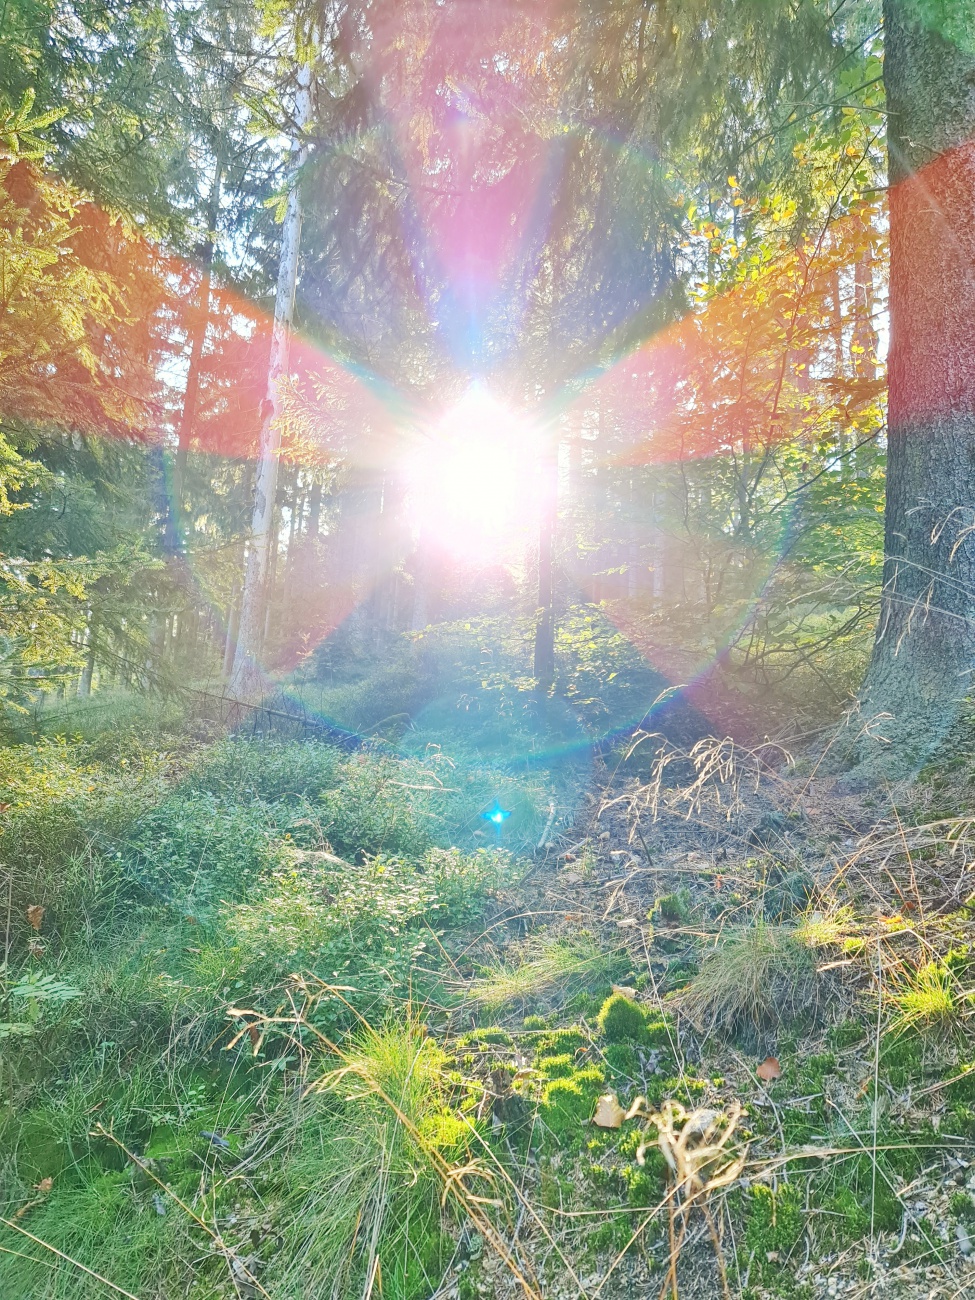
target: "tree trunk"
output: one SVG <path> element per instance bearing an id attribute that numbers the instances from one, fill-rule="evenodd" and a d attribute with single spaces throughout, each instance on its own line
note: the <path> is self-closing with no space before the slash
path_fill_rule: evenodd
<path id="1" fill-rule="evenodd" d="M 312 486 L 309 503 L 309 512 L 307 528 L 308 538 L 315 539 L 319 538 L 320 528 L 322 493 L 322 485 L 317 479 Z"/>
<path id="2" fill-rule="evenodd" d="M 307 156 L 307 144 L 299 145 L 283 225 L 267 385 L 260 435 L 249 553 L 242 594 L 239 628 L 234 664 L 228 688 L 233 697 L 244 701 L 262 692 L 263 677 L 258 660 L 265 627 L 280 441 L 279 418 L 281 407 L 278 383 L 287 375 L 297 275 L 301 216 L 298 174 Z M 311 119 L 311 68 L 306 66 L 300 70 L 297 117 L 301 130 Z"/>
<path id="3" fill-rule="evenodd" d="M 80 698 L 88 698 L 91 693 L 95 664 L 96 653 L 95 644 L 95 627 L 93 614 L 89 613 L 88 626 L 86 630 L 86 653 L 78 685 L 77 693 Z"/>
<path id="4" fill-rule="evenodd" d="M 238 634 L 239 616 L 238 598 L 239 592 L 238 584 L 234 582 L 228 604 L 227 627 L 222 666 L 222 675 L 225 679 L 230 675 L 233 665 Z"/>
<path id="5" fill-rule="evenodd" d="M 554 550 L 558 503 L 558 448 L 554 432 L 551 436 L 553 443 L 541 464 L 540 511 L 538 542 L 538 558 L 537 617 L 534 648 L 534 674 L 539 692 L 547 692 L 554 683 L 555 664 Z"/>
<path id="6" fill-rule="evenodd" d="M 971 344 L 975 317 L 975 142 L 975 54 L 947 40 L 918 0 L 885 0 L 886 50 L 885 58 L 890 184 L 890 325 L 888 449 L 883 583 L 880 615 L 873 654 L 861 695 L 859 722 L 885 744 L 863 735 L 854 750 L 867 771 L 907 772 L 930 754 L 955 721 L 960 701 L 970 689 L 975 655 L 975 353 Z"/>
<path id="7" fill-rule="evenodd" d="M 198 304 L 191 327 L 191 352 L 180 422 L 173 480 L 172 496 L 167 517 L 167 553 L 174 554 L 180 545 L 179 534 L 187 463 L 198 409 L 201 371 L 209 323 L 212 271 L 217 236 L 223 169 L 223 154 L 218 151 L 207 209 L 207 230 L 201 254 L 201 273 Z"/>

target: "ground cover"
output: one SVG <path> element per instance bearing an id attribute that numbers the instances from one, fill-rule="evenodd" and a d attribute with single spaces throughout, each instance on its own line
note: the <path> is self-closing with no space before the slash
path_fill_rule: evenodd
<path id="1" fill-rule="evenodd" d="M 583 793 L 559 778 L 466 766 L 441 749 L 422 758 L 262 736 L 226 739 L 185 715 L 106 731 L 94 724 L 1 751 L 5 792 L 0 849 L 7 900 L 0 1034 L 2 1072 L 0 1294 L 13 1297 L 166 1296 L 611 1296 L 955 1295 L 967 1283 L 975 1226 L 975 1043 L 970 1032 L 973 926 L 968 764 L 933 770 L 908 789 L 854 793 L 779 750 L 702 744 L 692 754 L 647 738 L 641 767 L 598 758 Z M 499 793 L 517 808 L 500 847 L 482 816 Z"/>

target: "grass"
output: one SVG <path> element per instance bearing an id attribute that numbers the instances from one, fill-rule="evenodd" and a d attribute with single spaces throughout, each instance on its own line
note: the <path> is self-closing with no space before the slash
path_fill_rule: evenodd
<path id="1" fill-rule="evenodd" d="M 444 1169 L 468 1162 L 472 1140 L 471 1128 L 449 1110 L 444 1056 L 415 1020 L 407 1019 L 361 1033 L 343 1054 L 341 1066 L 325 1075 L 283 1120 L 284 1178 L 281 1200 L 282 1247 L 276 1296 L 304 1300 L 327 1295 L 339 1300 L 354 1300 L 378 1286 L 390 1300 L 418 1300 L 436 1290 L 454 1245 L 449 1229 L 457 1226 L 449 1198 L 444 1204 Z"/>
<path id="2" fill-rule="evenodd" d="M 972 992 L 964 990 L 956 973 L 947 962 L 935 958 L 917 968 L 904 970 L 888 997 L 893 1009 L 892 1032 L 899 1033 L 920 1028 L 947 1030 L 957 1029 L 969 1010 Z"/>
<path id="3" fill-rule="evenodd" d="M 237 1294 L 233 1260 L 269 1262 L 295 1295 L 312 1294 L 291 1255 L 277 1252 L 261 1226 L 273 1200 L 306 1258 L 320 1258 L 320 1281 L 341 1254 L 355 1295 L 371 1259 L 382 1269 L 384 1295 L 418 1296 L 442 1271 L 451 1240 L 443 1235 L 442 1181 L 429 1181 L 430 1158 L 447 1166 L 469 1141 L 471 1126 L 450 1112 L 441 1056 L 413 1019 L 362 1034 L 348 1054 L 351 1073 L 331 1079 L 295 1111 L 293 1089 L 300 1060 L 286 1034 L 267 1033 L 256 1048 L 247 1035 L 226 1055 L 231 1004 L 272 1015 L 295 994 L 294 975 L 346 986 L 341 999 L 318 997 L 309 1030 L 343 1039 L 364 1013 L 377 1025 L 443 984 L 445 936 L 462 949 L 476 935 L 489 894 L 511 878 L 510 855 L 482 844 L 480 811 L 498 795 L 442 758 L 423 763 L 380 753 L 349 756 L 324 744 L 261 739 L 209 742 L 161 734 L 155 711 L 144 729 L 127 701 L 104 715 L 131 723 L 110 745 L 82 710 L 76 736 L 0 750 L 5 809 L 0 820 L 9 907 L 7 959 L 0 976 L 0 1074 L 0 1182 L 10 1228 L 0 1227 L 0 1295 L 16 1300 L 45 1296 L 76 1300 L 106 1293 L 90 1269 L 134 1294 L 177 1294 L 195 1277 L 193 1295 Z M 321 1152 L 344 1152 L 331 1171 L 362 1191 L 356 1220 L 370 1223 L 372 1256 L 328 1226 L 337 1202 L 308 1194 L 308 1184 L 328 1188 Z M 272 1131 L 279 1136 L 275 1159 L 241 1183 L 230 1170 Z M 25 1260 L 20 1226 L 49 1243 Z M 213 1256 L 211 1230 L 234 1241 L 233 1255 Z M 373 1084 L 397 1100 L 407 1125 L 372 1092 Z M 207 1230 L 170 1199 L 170 1191 L 201 1215 Z M 531 798 L 520 798 L 524 826 L 534 826 Z M 45 908 L 38 930 L 26 909 Z M 92 1134 L 99 1123 L 122 1144 Z"/>
<path id="4" fill-rule="evenodd" d="M 771 925 L 759 920 L 754 925 L 725 934 L 703 959 L 700 970 L 680 999 L 683 1011 L 707 1032 L 742 1033 L 753 1036 L 791 1024 L 797 1018 L 813 1014 L 817 1004 L 817 977 L 814 956 L 791 927 Z"/>
<path id="5" fill-rule="evenodd" d="M 605 950 L 593 935 L 581 932 L 569 935 L 547 935 L 528 941 L 513 960 L 486 967 L 469 986 L 470 997 L 488 1010 L 518 1003 L 524 1008 L 534 1007 L 544 1001 L 564 1002 L 580 991 L 607 987 L 620 969 L 621 954 Z"/>
<path id="6" fill-rule="evenodd" d="M 193 1300 L 268 1293 L 281 1300 L 427 1297 L 445 1286 L 472 1300 L 520 1268 L 539 1295 L 577 1286 L 571 1277 L 624 1276 L 656 1294 L 668 1264 L 667 1166 L 644 1109 L 722 1114 L 747 1106 L 750 1188 L 718 1189 L 711 1208 L 732 1230 L 739 1278 L 772 1297 L 801 1294 L 794 1268 L 808 1238 L 820 1254 L 861 1248 L 871 1232 L 890 1247 L 902 1227 L 904 1193 L 951 1147 L 975 1134 L 975 1089 L 970 1071 L 971 911 L 877 919 L 840 883 L 810 911 L 784 922 L 788 908 L 732 929 L 727 920 L 761 913 L 768 878 L 753 870 L 663 876 L 645 951 L 612 928 L 538 930 L 521 940 L 509 911 L 549 904 L 517 896 L 524 865 L 510 846 L 535 843 L 558 785 L 441 751 L 399 758 L 388 749 L 351 754 L 318 742 L 256 738 L 212 741 L 184 717 L 182 735 L 156 712 L 143 729 L 131 701 L 105 715 L 127 722 L 118 738 L 100 735 L 90 710 L 78 710 L 78 739 L 50 738 L 0 751 L 0 854 L 10 906 L 9 941 L 1 976 L 0 1098 L 0 1216 L 0 1295 L 11 1300 L 89 1300 L 112 1293 L 84 1267 L 139 1297 L 185 1294 Z M 521 828 L 501 851 L 480 813 L 495 800 L 520 810 Z M 827 999 L 816 964 L 842 967 L 842 1022 L 828 1027 L 816 1014 Z M 599 1096 L 645 1104 L 616 1130 L 592 1124 Z M 755 1093 L 753 1050 L 778 1056 L 783 1076 Z M 924 1226 L 909 1228 L 901 1257 L 941 1248 Z M 905 1118 L 886 1102 L 911 1088 L 917 1113 Z M 709 948 L 698 931 L 714 923 L 719 931 Z M 873 954 L 884 963 L 879 1000 Z M 19 1226 L 69 1259 L 22 1237 Z M 46 908 L 38 931 L 26 910 Z M 968 1214 L 958 1191 L 949 1214 Z"/>

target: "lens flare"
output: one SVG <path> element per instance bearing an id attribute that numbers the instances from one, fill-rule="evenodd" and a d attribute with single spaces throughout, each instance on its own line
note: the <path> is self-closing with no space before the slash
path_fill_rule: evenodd
<path id="1" fill-rule="evenodd" d="M 427 544 L 434 544 L 457 558 L 472 560 L 499 560 L 522 549 L 533 521 L 537 518 L 538 432 L 531 422 L 503 404 L 481 386 L 474 386 L 436 422 L 432 429 L 408 453 L 405 471 L 408 512 L 413 531 Z"/>

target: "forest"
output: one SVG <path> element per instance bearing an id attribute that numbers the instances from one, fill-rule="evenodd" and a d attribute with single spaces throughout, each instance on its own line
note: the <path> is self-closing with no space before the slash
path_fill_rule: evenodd
<path id="1" fill-rule="evenodd" d="M 0 0 L 0 1300 L 960 1300 L 975 1287 L 975 56 L 973 0 Z"/>

